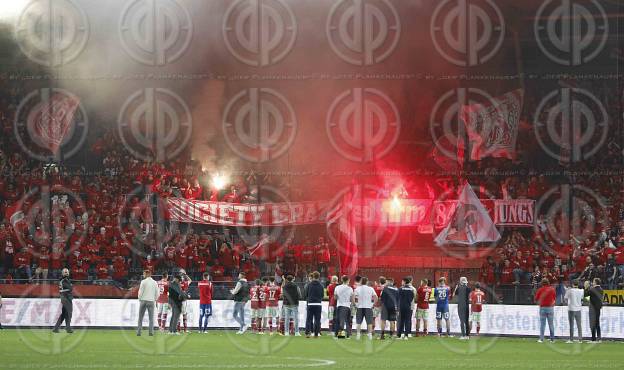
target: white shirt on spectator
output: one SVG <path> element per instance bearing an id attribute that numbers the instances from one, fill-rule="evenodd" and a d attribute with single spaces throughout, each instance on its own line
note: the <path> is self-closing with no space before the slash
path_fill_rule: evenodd
<path id="1" fill-rule="evenodd" d="M 351 298 L 353 291 L 351 287 L 345 284 L 341 284 L 335 288 L 334 295 L 336 299 L 336 303 L 337 307 L 351 307 Z"/>
<path id="2" fill-rule="evenodd" d="M 584 290 L 579 288 L 570 288 L 566 290 L 565 297 L 568 303 L 568 311 L 580 311 L 582 306 L 582 301 L 584 297 Z"/>
<path id="3" fill-rule="evenodd" d="M 159 295 L 159 289 L 157 283 L 151 277 L 147 277 L 141 281 L 138 293 L 138 299 L 142 301 L 149 301 L 154 302 L 158 299 Z"/>
<path id="4" fill-rule="evenodd" d="M 357 287 L 355 291 L 356 301 L 357 308 L 373 308 L 373 297 L 377 297 L 376 293 L 372 287 L 366 285 L 362 285 Z"/>

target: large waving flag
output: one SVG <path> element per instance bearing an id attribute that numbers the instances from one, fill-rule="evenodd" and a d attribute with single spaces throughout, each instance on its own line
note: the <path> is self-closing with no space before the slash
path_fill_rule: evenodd
<path id="1" fill-rule="evenodd" d="M 335 205 L 327 214 L 326 222 L 328 228 L 333 226 L 337 227 L 337 231 L 338 235 L 336 239 L 340 268 L 341 275 L 354 276 L 357 274 L 358 266 L 358 253 L 357 234 L 353 206 L 353 201 L 357 194 L 359 194 L 359 186 L 354 186 L 353 189 L 345 193 L 341 202 Z"/>
<path id="2" fill-rule="evenodd" d="M 484 206 L 477 197 L 470 185 L 466 183 L 459 197 L 455 211 L 449 223 L 434 240 L 437 245 L 452 244 L 473 245 L 482 242 L 493 242 L 498 241 L 501 237 L 495 225 Z"/>
<path id="3" fill-rule="evenodd" d="M 462 107 L 461 115 L 466 127 L 471 148 L 470 155 L 470 160 L 479 160 L 488 156 L 512 159 L 516 158 L 516 142 L 518 133 L 519 121 L 522 111 L 524 92 L 521 88 L 492 99 L 489 104 L 473 104 Z"/>

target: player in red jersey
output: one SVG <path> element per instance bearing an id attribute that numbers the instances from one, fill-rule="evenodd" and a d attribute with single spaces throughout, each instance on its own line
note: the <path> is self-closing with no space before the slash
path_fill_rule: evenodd
<path id="1" fill-rule="evenodd" d="M 166 326 L 167 317 L 169 309 L 168 300 L 168 289 L 169 285 L 168 278 L 168 273 L 164 272 L 161 279 L 157 283 L 159 291 L 159 296 L 157 300 L 158 318 L 158 322 L 160 331 L 164 331 Z"/>
<path id="2" fill-rule="evenodd" d="M 329 329 L 330 333 L 334 334 L 333 323 L 334 315 L 336 304 L 334 293 L 335 289 L 338 284 L 338 276 L 332 276 L 331 281 L 327 289 L 328 299 L 329 300 L 328 305 L 328 311 Z"/>
<path id="3" fill-rule="evenodd" d="M 480 283 L 477 282 L 475 285 L 475 290 L 472 291 L 470 295 L 471 309 L 471 313 L 470 324 L 468 327 L 468 332 L 470 332 L 470 329 L 473 324 L 476 323 L 476 332 L 478 336 L 480 332 L 480 326 L 482 307 L 486 300 L 485 297 L 486 297 L 485 292 L 480 290 Z"/>
<path id="4" fill-rule="evenodd" d="M 373 289 L 377 295 L 377 297 L 380 297 L 382 292 L 385 287 L 386 282 L 386 278 L 384 276 L 380 276 L 377 282 L 374 283 L 373 288 Z M 381 312 L 381 304 L 382 306 L 381 300 L 378 299 L 375 304 L 373 308 L 373 333 L 375 329 L 374 327 L 375 323 L 379 317 Z"/>
<path id="5" fill-rule="evenodd" d="M 267 323 L 269 331 L 269 335 L 273 335 L 273 318 L 277 319 L 278 317 L 279 300 L 281 296 L 281 287 L 275 283 L 275 277 L 270 277 L 268 285 L 266 289 L 267 295 L 267 305 L 265 317 L 267 319 Z"/>
<path id="6" fill-rule="evenodd" d="M 258 320 L 258 328 L 259 334 L 264 334 L 267 320 L 266 319 L 266 310 L 268 302 L 268 278 L 264 277 L 262 280 L 261 285 L 259 289 L 260 290 L 259 301 L 259 314 L 260 316 Z"/>
<path id="7" fill-rule="evenodd" d="M 181 268 L 180 273 L 182 278 L 180 284 L 182 292 L 188 296 L 188 292 L 191 282 L 192 284 L 192 279 L 187 275 L 185 270 Z M 182 303 L 182 308 L 181 312 L 183 320 L 184 333 L 187 334 L 189 333 L 187 326 L 188 301 L 189 300 L 184 300 Z M 178 321 L 178 332 L 180 332 L 180 324 Z"/>
<path id="8" fill-rule="evenodd" d="M 419 336 L 419 327 L 421 319 L 423 323 L 423 335 L 428 335 L 427 323 L 428 319 L 429 305 L 429 300 L 431 295 L 432 289 L 428 285 L 428 279 L 422 279 L 419 287 L 417 290 L 417 300 L 416 323 L 416 336 Z"/>
<path id="9" fill-rule="evenodd" d="M 209 317 L 212 316 L 212 304 L 213 287 L 212 283 L 209 278 L 209 274 L 205 272 L 203 275 L 203 281 L 198 282 L 198 286 L 200 297 L 199 322 L 199 333 L 207 333 L 208 321 Z"/>
<path id="10" fill-rule="evenodd" d="M 258 333 L 258 324 L 262 318 L 260 314 L 260 299 L 261 293 L 264 289 L 261 285 L 261 279 L 256 279 L 254 283 L 256 284 L 250 288 L 250 295 L 249 293 L 251 304 L 251 318 L 252 332 Z"/>

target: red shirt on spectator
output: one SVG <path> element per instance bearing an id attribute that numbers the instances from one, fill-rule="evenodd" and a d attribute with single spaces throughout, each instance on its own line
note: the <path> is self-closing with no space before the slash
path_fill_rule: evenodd
<path id="1" fill-rule="evenodd" d="M 325 244 L 320 244 L 316 246 L 316 258 L 317 262 L 322 264 L 326 264 L 330 262 L 330 254 L 328 246 Z"/>
<path id="2" fill-rule="evenodd" d="M 552 286 L 548 285 L 549 286 L 543 286 L 538 289 L 535 294 L 535 300 L 539 305 L 541 307 L 551 307 L 555 305 L 556 298 L 556 294 L 555 290 Z"/>
<path id="3" fill-rule="evenodd" d="M 231 268 L 235 265 L 233 263 L 231 250 L 227 246 L 223 246 L 220 251 L 219 254 L 219 260 L 225 268 Z"/>
<path id="4" fill-rule="evenodd" d="M 624 246 L 620 246 L 622 247 L 617 248 L 615 252 L 614 252 L 616 264 L 620 265 L 624 265 Z"/>
<path id="5" fill-rule="evenodd" d="M 164 248 L 164 256 L 166 260 L 170 261 L 174 261 L 175 259 L 175 247 L 174 247 L 170 245 Z"/>
<path id="6" fill-rule="evenodd" d="M 41 251 L 39 255 L 38 262 L 38 267 L 44 269 L 49 269 L 50 263 L 50 255 L 48 249 L 44 247 Z"/>
<path id="7" fill-rule="evenodd" d="M 486 261 L 482 265 L 480 273 L 480 279 L 487 284 L 490 285 L 494 284 L 495 280 L 495 272 L 494 265 L 491 264 Z"/>
<path id="8" fill-rule="evenodd" d="M 156 261 L 152 258 L 146 258 L 143 262 L 143 269 L 147 269 L 148 270 L 152 273 L 154 272 L 156 265 Z"/>
<path id="9" fill-rule="evenodd" d="M 211 269 L 211 273 L 214 279 L 217 280 L 217 278 L 221 278 L 224 276 L 225 270 L 223 266 L 217 263 L 219 262 L 217 260 L 215 264 Z"/>
<path id="10" fill-rule="evenodd" d="M 189 254 L 188 256 L 189 251 L 186 247 L 182 247 L 178 252 L 176 256 L 176 265 L 181 268 L 186 269 L 188 265 L 188 260 Z"/>
<path id="11" fill-rule="evenodd" d="M 87 274 L 87 270 L 86 266 L 82 263 L 79 263 L 72 268 L 72 275 L 73 279 L 78 280 L 87 280 L 88 276 Z"/>
<path id="12" fill-rule="evenodd" d="M 60 250 L 55 250 L 52 252 L 51 259 L 51 265 L 52 269 L 59 269 L 63 268 L 64 262 L 64 255 L 62 251 Z"/>
<path id="13" fill-rule="evenodd" d="M 312 246 L 300 246 L 302 247 L 301 252 L 301 259 L 302 263 L 306 264 L 310 264 L 314 262 L 314 258 L 315 254 L 314 250 Z"/>
<path id="14" fill-rule="evenodd" d="M 118 280 L 127 277 L 128 272 L 126 264 L 123 258 L 121 257 L 117 257 L 113 263 L 113 278 Z"/>
<path id="15" fill-rule="evenodd" d="M 24 251 L 22 251 L 14 255 L 14 265 L 16 268 L 20 268 L 28 266 L 31 264 L 31 255 Z"/>
<path id="16" fill-rule="evenodd" d="M 104 280 L 109 279 L 109 267 L 105 262 L 104 260 L 100 260 L 97 265 L 96 268 L 97 279 Z"/>
<path id="17" fill-rule="evenodd" d="M 201 273 L 202 273 L 206 272 L 207 268 L 207 262 L 205 257 L 198 257 L 198 258 L 196 261 L 197 271 Z"/>
<path id="18" fill-rule="evenodd" d="M 511 265 L 510 266 L 506 266 L 502 268 L 500 280 L 501 279 L 500 283 L 503 284 L 510 284 L 514 281 L 513 268 Z"/>

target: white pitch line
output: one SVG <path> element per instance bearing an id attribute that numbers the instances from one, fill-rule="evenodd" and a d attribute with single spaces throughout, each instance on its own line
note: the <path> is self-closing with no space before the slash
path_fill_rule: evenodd
<path id="1" fill-rule="evenodd" d="M 150 365 L 154 368 L 169 369 L 184 368 L 188 369 L 205 368 L 228 369 L 250 369 L 273 368 L 306 368 L 328 366 L 334 365 L 337 362 L 330 360 L 293 357 L 285 357 L 279 359 L 286 360 L 311 361 L 314 363 L 304 364 L 260 364 L 256 365 L 244 364 L 191 364 L 172 364 Z M 54 369 L 89 369 L 106 368 L 111 366 L 111 364 L 76 364 L 70 365 L 36 364 L 25 364 L 23 365 L 7 365 L 7 369 L 29 369 L 33 368 Z M 113 364 L 114 368 L 132 369 L 145 367 L 143 365 L 125 365 Z"/>

